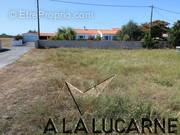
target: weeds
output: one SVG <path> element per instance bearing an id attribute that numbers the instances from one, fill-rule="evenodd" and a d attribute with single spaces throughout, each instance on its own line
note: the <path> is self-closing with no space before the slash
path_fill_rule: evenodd
<path id="1" fill-rule="evenodd" d="M 15 123 L 11 123 L 14 127 L 18 126 L 26 125 L 24 129 L 20 129 L 27 132 L 27 134 L 39 134 L 35 132 L 40 132 L 50 116 L 55 119 L 57 125 L 62 124 L 58 121 L 66 116 L 73 121 L 79 117 L 78 111 L 69 94 L 66 87 L 63 86 L 66 80 L 81 90 L 85 90 L 112 75 L 116 73 L 116 77 L 98 98 L 88 96 L 84 97 L 80 95 L 76 96 L 77 101 L 88 120 L 89 117 L 103 118 L 101 117 L 114 118 L 121 117 L 126 120 L 133 118 L 137 119 L 144 117 L 148 118 L 179 117 L 180 108 L 179 107 L 179 99 L 180 95 L 179 91 L 180 85 L 180 79 L 179 75 L 180 71 L 180 65 L 179 61 L 180 57 L 174 50 L 106 50 L 84 49 L 66 49 L 62 48 L 60 49 L 34 50 L 27 54 L 15 64 L 13 68 L 4 73 L 4 78 L 0 80 L 0 84 L 4 84 L 4 88 L 5 89 L 22 89 L 26 86 L 26 91 L 22 91 L 15 97 L 10 98 L 6 102 L 8 106 L 14 106 L 13 102 L 8 102 L 17 98 L 17 103 L 23 106 L 21 109 L 29 113 L 26 114 L 18 113 L 16 109 L 14 113 L 18 115 Z M 1 123 L 1 129 L 10 124 L 8 123 Z M 14 78 L 15 81 L 13 85 L 12 80 L 7 83 L 9 78 Z M 14 135 L 19 131 L 12 128 Z M 9 133 L 9 131 L 1 130 L 1 133 Z M 7 77 L 10 71 L 14 72 L 12 77 L 12 74 Z M 38 100 L 34 100 L 37 95 Z M 27 125 L 31 122 L 31 126 Z M 19 70 L 23 67 L 24 70 Z M 68 124 L 71 125 L 71 124 L 68 120 Z M 23 74 L 27 72 L 30 74 Z M 14 110 L 9 109 L 13 112 Z M 5 85 L 6 80 L 7 85 Z"/>

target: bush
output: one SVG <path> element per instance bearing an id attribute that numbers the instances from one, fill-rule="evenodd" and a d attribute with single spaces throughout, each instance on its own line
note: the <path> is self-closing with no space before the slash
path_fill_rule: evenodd
<path id="1" fill-rule="evenodd" d="M 17 35 L 15 38 L 15 40 L 22 40 L 24 38 L 20 35 Z"/>
<path id="2" fill-rule="evenodd" d="M 125 34 L 123 38 L 123 41 L 128 41 L 130 39 L 129 35 Z"/>
<path id="3" fill-rule="evenodd" d="M 98 41 L 102 40 L 101 36 L 99 35 L 97 35 L 96 37 L 96 41 L 97 39 Z"/>
<path id="4" fill-rule="evenodd" d="M 52 36 L 54 37 L 50 37 L 49 40 L 58 40 L 58 37 L 56 36 Z"/>
<path id="5" fill-rule="evenodd" d="M 152 49 L 156 46 L 154 46 L 155 44 L 155 40 L 152 38 L 151 37 L 151 36 L 149 32 L 145 34 L 143 41 L 143 47 L 145 48 Z"/>

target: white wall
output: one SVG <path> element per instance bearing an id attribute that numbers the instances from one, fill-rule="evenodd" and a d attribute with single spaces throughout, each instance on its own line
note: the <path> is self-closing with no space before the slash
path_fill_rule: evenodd
<path id="1" fill-rule="evenodd" d="M 26 33 L 24 34 L 23 35 L 23 42 L 34 42 L 38 40 L 38 35 L 35 33 Z"/>
<path id="2" fill-rule="evenodd" d="M 22 40 L 13 40 L 12 42 L 12 46 L 19 46 L 23 45 Z"/>

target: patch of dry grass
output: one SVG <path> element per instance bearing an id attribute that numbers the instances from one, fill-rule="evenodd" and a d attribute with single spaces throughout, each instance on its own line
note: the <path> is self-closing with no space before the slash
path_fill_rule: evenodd
<path id="1" fill-rule="evenodd" d="M 2 48 L 11 48 L 12 46 L 11 47 L 12 42 L 11 44 L 12 40 L 12 38 L 0 38 L 0 40 L 2 44 Z"/>
<path id="2" fill-rule="evenodd" d="M 133 117 L 137 119 L 144 117 L 152 118 L 157 117 L 179 117 L 180 107 L 180 55 L 175 52 L 175 50 L 106 50 L 84 49 L 65 49 L 53 49 L 39 50 L 35 49 L 28 53 L 15 64 L 1 71 L 0 72 L 0 76 L 1 92 L 4 93 L 0 96 L 1 118 L 0 125 L 1 133 L 10 134 L 24 133 L 31 134 L 42 134 L 45 125 L 49 117 L 53 118 L 57 126 L 61 128 L 61 120 L 65 117 L 73 121 L 78 119 L 79 114 L 64 84 L 66 80 L 78 88 L 84 90 L 98 83 L 111 75 L 116 74 L 116 77 L 104 91 L 99 98 L 91 97 L 80 98 L 82 97 L 77 95 L 76 97 L 81 109 L 86 112 L 83 117 L 121 117 L 127 120 L 128 118 Z M 69 126 L 73 124 L 68 121 Z"/>

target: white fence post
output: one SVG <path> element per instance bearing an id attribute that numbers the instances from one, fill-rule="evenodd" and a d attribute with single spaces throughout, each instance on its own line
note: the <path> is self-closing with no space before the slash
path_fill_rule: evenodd
<path id="1" fill-rule="evenodd" d="M 180 52 L 180 46 L 176 46 L 176 51 L 179 52 Z"/>

